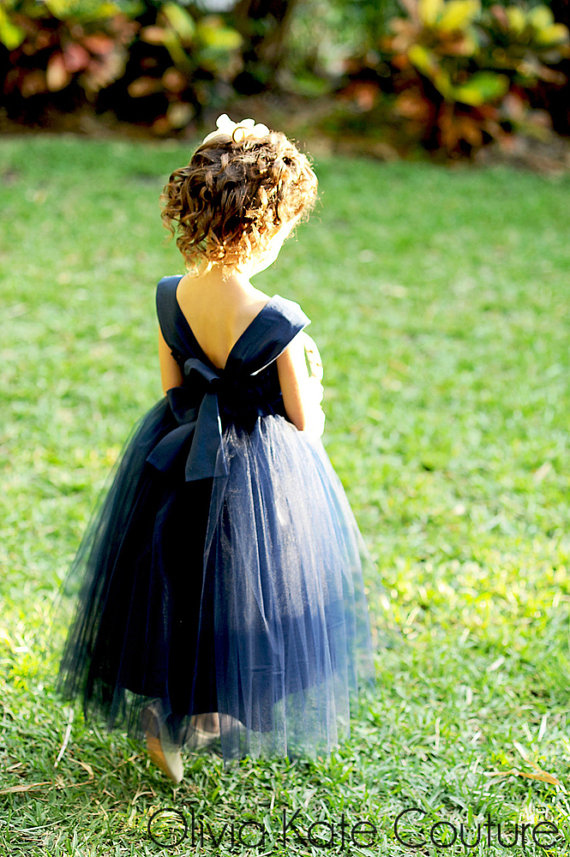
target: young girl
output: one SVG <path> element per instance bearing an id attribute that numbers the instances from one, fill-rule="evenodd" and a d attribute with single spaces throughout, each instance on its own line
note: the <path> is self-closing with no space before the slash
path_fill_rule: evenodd
<path id="1" fill-rule="evenodd" d="M 161 279 L 156 294 L 160 367 L 164 395 L 133 428 L 118 459 L 60 591 L 70 593 L 81 582 L 74 614 L 61 659 L 56 689 L 67 699 L 82 698 L 85 718 L 97 711 L 109 729 L 124 727 L 132 737 L 145 738 L 150 757 L 176 783 L 183 777 L 182 748 L 219 747 L 225 760 L 249 756 L 326 754 L 349 732 L 349 705 L 359 681 L 373 678 L 369 624 L 362 579 L 365 549 L 341 484 L 323 448 L 322 370 L 316 346 L 303 330 L 310 322 L 298 304 L 277 294 L 270 297 L 252 285 L 250 279 L 275 261 L 283 242 L 316 201 L 317 180 L 308 160 L 284 135 L 247 119 L 236 125 L 224 114 L 184 167 L 174 170 L 163 192 L 163 220 L 176 236 L 188 273 Z"/>

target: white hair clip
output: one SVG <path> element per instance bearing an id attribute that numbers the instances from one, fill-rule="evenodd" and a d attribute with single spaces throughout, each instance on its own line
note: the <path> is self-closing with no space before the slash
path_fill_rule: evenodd
<path id="1" fill-rule="evenodd" d="M 269 133 L 269 128 L 265 125 L 260 123 L 256 124 L 254 120 L 250 118 L 245 119 L 238 123 L 234 123 L 227 114 L 221 114 L 216 121 L 217 130 L 210 133 L 203 139 L 202 145 L 218 136 L 230 136 L 234 142 L 238 143 L 242 142 L 245 138 L 253 138 L 265 136 Z"/>

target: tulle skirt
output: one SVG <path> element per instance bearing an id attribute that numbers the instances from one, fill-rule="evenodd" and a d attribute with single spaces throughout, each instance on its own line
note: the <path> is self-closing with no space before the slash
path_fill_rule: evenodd
<path id="1" fill-rule="evenodd" d="M 213 478 L 184 481 L 184 452 L 167 472 L 159 472 L 145 459 L 161 438 L 177 426 L 165 396 L 137 423 L 123 448 L 94 509 L 83 539 L 59 591 L 67 603 L 72 597 L 75 610 L 61 656 L 56 688 L 66 700 L 81 698 L 87 723 L 92 713 L 103 719 L 108 729 L 125 728 L 133 738 L 143 738 L 145 709 L 151 704 L 168 725 L 174 743 L 191 748 L 199 746 L 205 723 L 215 724 L 218 746 L 226 761 L 245 756 L 313 756 L 327 753 L 350 733 L 349 717 L 359 686 L 374 680 L 371 634 L 362 571 L 369 557 L 341 484 L 320 441 L 300 432 L 280 414 L 260 416 L 247 428 L 231 424 L 225 428 L 219 455 L 225 455 L 227 474 Z"/>

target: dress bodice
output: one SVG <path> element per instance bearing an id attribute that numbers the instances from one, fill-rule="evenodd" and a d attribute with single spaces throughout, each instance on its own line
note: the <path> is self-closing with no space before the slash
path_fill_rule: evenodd
<path id="1" fill-rule="evenodd" d="M 226 473 L 224 455 L 218 456 L 223 430 L 230 422 L 251 430 L 258 417 L 273 414 L 286 416 L 277 372 L 276 359 L 293 339 L 310 321 L 298 304 L 275 294 L 253 319 L 234 344 L 223 369 L 216 367 L 202 350 L 177 301 L 176 290 L 182 276 L 164 277 L 158 284 L 156 295 L 157 314 L 163 336 L 183 374 L 182 384 L 167 391 L 166 395 L 178 426 L 157 445 L 147 459 L 161 470 L 170 467 L 182 444 L 192 438 L 185 471 L 187 481 Z"/>

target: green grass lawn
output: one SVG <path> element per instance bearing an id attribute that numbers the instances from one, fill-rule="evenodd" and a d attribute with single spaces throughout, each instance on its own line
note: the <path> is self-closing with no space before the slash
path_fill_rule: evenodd
<path id="1" fill-rule="evenodd" d="M 377 637 L 377 686 L 355 713 L 352 738 L 326 761 L 243 761 L 227 771 L 218 756 L 185 755 L 186 778 L 175 788 L 129 737 L 94 724 L 87 727 L 77 706 L 67 747 L 55 767 L 72 711 L 57 699 L 53 686 L 66 626 L 45 620 L 100 491 L 133 423 L 162 396 L 157 354 L 155 283 L 165 274 L 182 273 L 181 257 L 160 223 L 158 195 L 170 171 L 188 160 L 188 147 L 28 137 L 0 142 L 3 452 L 0 645 L 0 855 L 19 855 L 294 854 L 431 855 L 454 827 L 458 842 L 436 853 L 460 853 L 459 824 L 467 841 L 476 841 L 476 825 L 492 820 L 468 854 L 563 854 L 570 848 L 570 586 L 568 574 L 568 356 L 567 322 L 570 249 L 567 230 L 570 178 L 549 179 L 504 168 L 446 170 L 431 165 L 342 159 L 317 161 L 322 204 L 284 248 L 277 264 L 254 280 L 259 288 L 300 302 L 312 321 L 308 331 L 319 344 L 325 369 L 326 447 L 349 498 L 374 561 L 365 578 Z M 171 807 L 197 826 L 179 846 L 171 843 L 181 817 L 151 828 L 162 847 L 147 832 L 152 813 Z M 513 842 L 515 821 L 519 826 L 517 847 L 500 846 L 496 825 L 501 824 L 504 843 Z M 422 846 L 400 843 L 394 830 L 398 813 L 418 808 L 401 819 L 400 838 Z M 257 826 L 239 827 L 247 818 L 265 828 L 264 842 Z M 300 810 L 283 838 L 283 811 L 289 820 Z"/>

